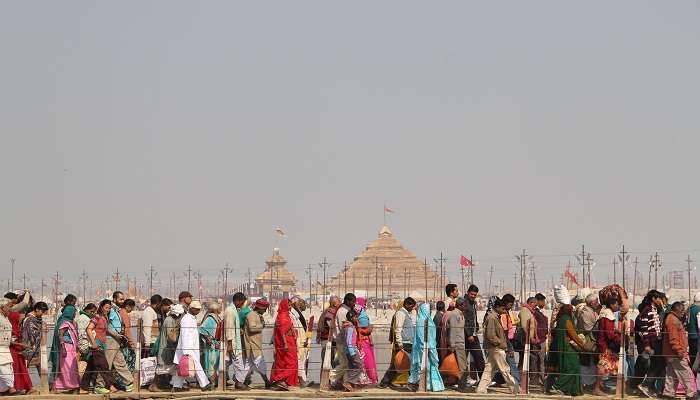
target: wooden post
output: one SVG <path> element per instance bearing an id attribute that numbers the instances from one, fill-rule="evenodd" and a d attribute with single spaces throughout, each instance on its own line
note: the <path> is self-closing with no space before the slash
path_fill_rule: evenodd
<path id="1" fill-rule="evenodd" d="M 40 347 L 40 394 L 49 394 L 50 392 L 49 382 L 48 375 L 48 361 L 47 340 L 48 332 L 49 332 L 47 323 L 48 317 L 42 322 L 42 333 Z"/>
<path id="2" fill-rule="evenodd" d="M 424 346 L 421 357 L 422 357 L 421 368 L 421 375 L 419 381 L 419 386 L 418 391 L 423 392 L 427 391 L 427 376 L 429 372 L 429 368 L 427 367 L 428 359 L 428 340 L 427 342 L 428 334 L 428 320 L 426 319 L 424 323 Z"/>
<path id="3" fill-rule="evenodd" d="M 218 381 L 218 389 L 221 391 L 226 391 L 226 367 L 227 345 L 226 330 L 224 325 L 222 328 L 222 338 L 220 344 L 219 368 Z M 224 320 L 220 323 L 225 324 Z"/>
<path id="4" fill-rule="evenodd" d="M 524 334 L 525 335 L 524 340 L 523 361 L 522 365 L 523 365 L 520 382 L 520 394 L 528 394 L 529 386 L 529 369 L 531 338 L 529 334 L 531 320 L 535 317 L 532 315 L 530 320 L 528 320 Z"/>
<path id="5" fill-rule="evenodd" d="M 321 360 L 320 386 L 320 390 L 324 391 L 329 390 L 330 386 L 330 378 L 331 360 L 332 344 L 330 339 L 326 341 L 324 352 L 323 350 L 324 355 L 323 360 Z"/>
<path id="6" fill-rule="evenodd" d="M 617 375 L 616 384 L 616 397 L 620 398 L 624 398 L 624 370 L 625 352 L 625 348 L 626 324 L 625 317 L 620 313 L 618 324 L 620 328 L 620 333 L 621 337 L 619 354 Z"/>
<path id="7" fill-rule="evenodd" d="M 138 331 L 135 350 L 135 354 L 136 358 L 135 362 L 134 379 L 137 388 L 137 392 L 140 393 L 141 389 L 141 343 L 140 339 L 142 332 L 142 327 L 140 323 L 137 329 Z"/>

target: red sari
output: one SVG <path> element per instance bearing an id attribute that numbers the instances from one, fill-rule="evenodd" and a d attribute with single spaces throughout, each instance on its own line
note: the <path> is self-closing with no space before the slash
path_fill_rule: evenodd
<path id="1" fill-rule="evenodd" d="M 14 378 L 15 380 L 14 385 L 15 389 L 19 391 L 21 390 L 30 391 L 32 388 L 32 384 L 25 358 L 22 353 L 22 347 L 16 344 L 10 344 L 10 350 L 13 361 Z M 17 312 L 10 312 L 7 319 L 11 322 L 13 342 L 21 342 L 21 331 L 19 322 L 20 314 Z"/>
<path id="2" fill-rule="evenodd" d="M 284 299 L 279 304 L 273 336 L 275 349 L 274 354 L 274 361 L 271 372 L 270 380 L 273 382 L 283 382 L 290 386 L 298 386 L 298 365 L 296 341 L 296 332 L 293 326 L 289 313 L 289 303 L 288 299 Z M 285 350 L 285 342 L 287 346 Z"/>

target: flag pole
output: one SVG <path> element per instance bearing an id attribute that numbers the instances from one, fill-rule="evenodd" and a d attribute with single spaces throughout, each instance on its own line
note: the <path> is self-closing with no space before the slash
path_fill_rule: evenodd
<path id="1" fill-rule="evenodd" d="M 383 210 L 383 219 L 384 223 L 383 226 L 386 226 L 386 206 L 384 203 Z"/>

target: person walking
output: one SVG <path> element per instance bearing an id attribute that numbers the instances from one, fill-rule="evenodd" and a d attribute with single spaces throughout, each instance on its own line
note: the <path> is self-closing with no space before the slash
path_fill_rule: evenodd
<path id="1" fill-rule="evenodd" d="M 342 333 L 341 331 L 343 324 L 347 319 L 347 313 L 351 310 L 353 310 L 356 303 L 356 296 L 352 293 L 347 293 L 344 297 L 342 305 L 338 309 L 335 316 L 334 325 L 332 331 L 332 337 L 336 339 L 336 352 L 333 367 L 330 372 L 329 376 L 331 384 L 338 389 L 342 389 L 343 376 L 348 368 L 347 350 L 343 348 L 341 343 L 337 340 L 337 336 Z"/>
<path id="2" fill-rule="evenodd" d="M 338 335 L 338 342 L 341 346 L 347 352 L 346 357 L 348 361 L 348 366 L 347 370 L 343 376 L 342 385 L 345 391 L 354 391 L 361 387 L 371 383 L 366 373 L 362 357 L 362 353 L 358 343 L 358 334 L 357 330 L 358 320 L 358 314 L 354 309 L 347 312 L 346 319 L 343 323 L 340 329 L 340 335 Z"/>
<path id="3" fill-rule="evenodd" d="M 611 375 L 616 375 L 618 370 L 619 356 L 619 352 L 621 344 L 621 337 L 620 333 L 623 327 L 618 325 L 619 322 L 616 317 L 615 313 L 619 311 L 619 304 L 616 298 L 608 298 L 605 303 L 605 307 L 601 310 L 596 333 L 599 356 L 599 360 L 597 366 L 596 382 L 593 394 L 599 396 L 605 396 L 603 389 L 603 379 Z"/>
<path id="4" fill-rule="evenodd" d="M 16 394 L 13 361 L 10 350 L 12 342 L 12 325 L 7 317 L 11 309 L 14 305 L 9 298 L 0 299 L 0 395 L 12 395 Z"/>
<path id="5" fill-rule="evenodd" d="M 115 370 L 116 376 L 115 382 L 127 392 L 133 391 L 133 376 L 130 371 L 121 347 L 128 347 L 128 340 L 124 333 L 124 322 L 122 319 L 121 309 L 124 305 L 125 297 L 122 291 L 115 291 L 112 296 L 112 306 L 109 312 L 108 320 L 109 326 L 105 353 L 109 368 Z"/>
<path id="6" fill-rule="evenodd" d="M 190 303 L 188 312 L 184 314 L 180 321 L 180 334 L 178 340 L 177 348 L 174 355 L 173 362 L 178 365 L 182 362 L 188 362 L 188 368 L 194 368 L 193 372 L 202 391 L 207 391 L 213 388 L 203 369 L 200 360 L 199 332 L 198 331 L 196 317 L 201 310 L 202 306 L 200 302 L 195 300 Z M 186 390 L 184 387 L 185 378 L 176 373 L 172 377 L 171 383 L 175 391 L 182 391 Z"/>
<path id="7" fill-rule="evenodd" d="M 293 325 L 296 331 L 297 345 L 298 372 L 299 376 L 299 384 L 301 387 L 305 387 L 311 382 L 307 382 L 306 363 L 308 358 L 307 323 L 303 313 L 306 309 L 306 302 L 298 296 L 294 296 L 290 301 L 291 308 L 290 311 L 290 316 Z"/>
<path id="8" fill-rule="evenodd" d="M 242 292 L 238 292 L 227 298 L 227 306 L 225 309 L 223 321 L 224 323 L 224 338 L 226 341 L 226 347 L 228 359 L 226 366 L 227 377 L 229 374 L 229 369 L 233 366 L 233 380 L 234 388 L 241 390 L 247 390 L 245 383 L 245 378 L 247 375 L 247 371 L 243 356 L 243 349 L 241 339 L 241 331 L 242 325 L 240 315 L 248 309 L 245 305 L 247 298 Z"/>
<path id="9" fill-rule="evenodd" d="M 220 350 L 220 337 L 217 337 L 217 332 L 220 332 L 221 317 L 219 316 L 220 306 L 216 301 L 209 304 L 207 312 L 202 321 L 199 331 L 202 347 L 203 345 L 202 360 L 202 365 L 206 375 L 210 382 L 216 382 L 219 368 Z"/>
<path id="10" fill-rule="evenodd" d="M 698 352 L 698 342 L 700 339 L 700 292 L 697 292 L 694 296 L 694 301 L 688 311 L 687 325 L 689 348 L 690 365 L 693 366 L 695 362 Z"/>
<path id="11" fill-rule="evenodd" d="M 245 381 L 249 380 L 256 370 L 265 383 L 265 388 L 270 388 L 271 384 L 267 374 L 267 369 L 262 346 L 263 331 L 265 327 L 264 315 L 269 306 L 269 302 L 262 298 L 257 300 L 254 304 L 253 312 L 250 312 L 246 317 L 246 321 L 243 331 L 243 336 L 247 374 Z"/>
<path id="12" fill-rule="evenodd" d="M 366 309 L 366 299 L 363 297 L 358 297 L 356 303 L 354 311 L 357 313 L 357 321 L 358 346 L 361 352 L 365 370 L 369 379 L 371 384 L 376 384 L 378 380 L 375 354 L 374 350 L 374 346 L 372 338 L 373 327 Z"/>
<path id="13" fill-rule="evenodd" d="M 91 389 L 93 380 L 97 380 L 93 390 L 95 394 L 105 395 L 118 390 L 115 386 L 112 372 L 107 361 L 105 353 L 109 327 L 108 318 L 112 305 L 110 300 L 106 299 L 101 301 L 97 307 L 96 311 L 86 327 L 86 338 L 89 344 L 89 351 L 87 354 L 87 363 L 86 368 L 81 380 L 80 384 L 82 391 L 88 391 Z"/>
<path id="14" fill-rule="evenodd" d="M 635 363 L 634 375 L 630 380 L 630 386 L 637 389 L 637 391 L 649 397 L 655 397 L 659 394 L 656 385 L 658 379 L 663 376 L 665 365 L 662 355 L 662 326 L 659 314 L 659 309 L 663 303 L 662 293 L 651 289 L 645 296 L 638 308 L 639 313 L 635 320 L 635 341 L 639 355 Z"/>
<path id="15" fill-rule="evenodd" d="M 290 386 L 298 386 L 298 364 L 296 342 L 296 332 L 294 328 L 289 314 L 290 310 L 288 299 L 284 299 L 278 304 L 277 317 L 273 333 L 274 353 L 274 360 L 270 380 L 275 387 L 280 390 L 288 390 Z"/>
<path id="16" fill-rule="evenodd" d="M 14 376 L 15 388 L 18 394 L 25 394 L 32 391 L 32 383 L 27 366 L 27 363 L 23 353 L 25 348 L 21 340 L 21 331 L 20 322 L 21 316 L 20 312 L 14 311 L 10 311 L 7 316 L 12 326 L 12 343 L 10 346 L 10 350 L 13 361 L 15 378 Z M 25 313 L 23 309 L 21 313 Z"/>
<path id="17" fill-rule="evenodd" d="M 597 295 L 593 294 L 588 294 L 584 302 L 576 306 L 575 311 L 577 333 L 584 335 L 583 343 L 587 346 L 583 351 L 579 353 L 579 358 L 581 365 L 581 381 L 584 389 L 593 387 L 596 381 L 597 367 L 597 344 L 594 338 L 594 331 L 600 309 L 600 303 Z"/>
<path id="18" fill-rule="evenodd" d="M 472 366 L 476 372 L 478 378 L 480 378 L 485 366 L 482 348 L 478 337 L 479 327 L 477 315 L 477 305 L 476 301 L 479 290 L 478 286 L 471 284 L 467 291 L 467 304 L 464 312 L 465 318 L 465 334 L 467 341 L 467 350 L 474 362 Z"/>
<path id="19" fill-rule="evenodd" d="M 396 354 L 403 351 L 410 356 L 412 353 L 413 340 L 415 335 L 416 325 L 413 312 L 417 302 L 411 297 L 407 297 L 402 301 L 402 306 L 398 308 L 392 320 L 390 332 L 390 341 L 392 344 L 392 355 L 390 364 L 381 381 L 378 387 L 383 389 L 392 385 L 398 373 L 396 366 Z"/>
<path id="20" fill-rule="evenodd" d="M 460 376 L 457 382 L 458 390 L 466 392 L 468 376 L 468 357 L 466 349 L 464 309 L 465 310 L 467 304 L 465 298 L 458 298 L 456 301 L 456 307 L 455 312 L 449 313 L 444 332 L 445 342 L 445 346 L 448 354 L 450 353 L 454 354 L 460 372 Z"/>
<path id="21" fill-rule="evenodd" d="M 487 313 L 484 323 L 484 341 L 487 351 L 487 360 L 484 370 L 477 388 L 476 393 L 485 394 L 496 370 L 500 371 L 508 387 L 512 394 L 517 394 L 519 390 L 510 371 L 510 365 L 506 362 L 507 341 L 501 319 L 501 315 L 505 313 L 505 305 L 501 299 L 496 299 L 493 304 L 493 309 Z"/>
<path id="22" fill-rule="evenodd" d="M 320 362 L 322 367 L 326 356 L 326 349 L 328 341 L 331 341 L 330 352 L 330 360 L 333 361 L 335 357 L 336 343 L 332 334 L 332 329 L 334 325 L 335 317 L 337 311 L 341 304 L 341 300 L 338 296 L 332 295 L 329 299 L 329 306 L 321 313 L 317 326 L 316 342 L 320 344 L 321 350 Z M 322 374 L 322 368 L 320 368 L 319 374 Z"/>
<path id="23" fill-rule="evenodd" d="M 573 319 L 573 307 L 569 304 L 563 304 L 559 309 L 555 322 L 554 337 L 552 344 L 549 351 L 551 356 L 548 359 L 548 371 L 550 371 L 545 386 L 546 393 L 562 394 L 570 396 L 577 396 L 582 394 L 582 390 L 580 376 L 580 364 L 577 353 L 569 342 L 574 341 L 579 347 L 583 347 L 583 342 L 578 336 Z"/>
<path id="24" fill-rule="evenodd" d="M 151 296 L 149 304 L 144 310 L 141 315 L 141 335 L 140 339 L 143 344 L 141 351 L 142 355 L 140 356 L 143 358 L 151 356 L 151 348 L 156 341 L 159 335 L 159 329 L 160 325 L 158 315 L 162 300 L 162 296 L 155 294 Z"/>
<path id="25" fill-rule="evenodd" d="M 426 390 L 434 392 L 441 391 L 445 389 L 439 369 L 439 361 L 437 352 L 436 329 L 435 325 L 430 315 L 430 307 L 428 303 L 422 303 L 418 308 L 416 324 L 416 332 L 414 336 L 411 352 L 411 365 L 408 383 L 409 390 L 417 391 L 420 377 L 424 368 L 426 376 Z M 427 356 L 425 360 L 428 365 L 423 365 L 423 353 L 427 347 Z"/>
<path id="26" fill-rule="evenodd" d="M 688 349 L 688 338 L 684 326 L 682 315 L 683 304 L 680 302 L 674 302 L 671 306 L 671 311 L 666 315 L 663 326 L 664 328 L 664 333 L 662 341 L 662 347 L 663 355 L 666 361 L 665 371 L 666 371 L 663 395 L 666 398 L 674 398 L 676 394 L 676 389 L 679 383 L 683 386 L 685 393 L 687 399 L 698 400 L 698 395 L 697 391 L 693 389 L 691 372 L 688 362 L 689 358 Z"/>
<path id="27" fill-rule="evenodd" d="M 77 328 L 78 338 L 78 367 L 80 377 L 84 376 L 87 367 L 88 359 L 90 355 L 90 343 L 87 337 L 87 328 L 98 307 L 93 303 L 88 303 L 79 313 L 75 318 L 75 323 Z M 89 392 L 83 389 L 82 380 L 81 382 L 81 394 L 85 394 Z M 92 387 L 95 382 L 91 382 L 89 386 Z"/>
<path id="28" fill-rule="evenodd" d="M 48 305 L 44 302 L 38 302 L 34 304 L 32 312 L 28 313 L 22 323 L 21 328 L 21 341 L 23 345 L 23 355 L 26 361 L 29 370 L 34 369 L 37 377 L 40 377 L 41 371 L 41 342 L 43 334 L 43 316 L 48 310 Z M 30 390 L 28 393 L 29 395 L 36 390 Z"/>
<path id="29" fill-rule="evenodd" d="M 76 312 L 75 306 L 69 304 L 63 307 L 63 311 L 56 323 L 53 336 L 51 351 L 49 359 L 51 364 L 50 382 L 52 382 L 54 391 L 59 392 L 67 392 L 71 393 L 80 388 L 80 379 L 78 371 L 77 350 L 78 337 L 77 333 L 77 329 L 74 321 Z"/>
<path id="30" fill-rule="evenodd" d="M 149 391 L 156 392 L 162 390 L 167 390 L 173 388 L 170 382 L 170 378 L 176 371 L 176 366 L 174 360 L 175 352 L 176 352 L 180 334 L 180 320 L 185 313 L 184 308 L 181 304 L 173 304 L 170 308 L 160 330 L 158 341 L 159 345 L 156 353 L 157 361 L 156 373 L 153 381 L 149 387 Z"/>

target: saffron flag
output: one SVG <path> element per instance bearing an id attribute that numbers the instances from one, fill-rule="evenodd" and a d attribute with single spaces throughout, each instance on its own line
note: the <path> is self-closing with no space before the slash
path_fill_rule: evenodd
<path id="1" fill-rule="evenodd" d="M 574 275 L 571 271 L 567 270 L 566 272 L 565 270 L 565 274 L 573 283 L 578 285 L 578 283 L 575 274 Z"/>
<path id="2" fill-rule="evenodd" d="M 395 211 L 385 206 L 384 207 L 384 212 L 392 213 L 396 212 Z"/>
<path id="3" fill-rule="evenodd" d="M 460 258 L 460 264 L 461 266 L 466 268 L 471 267 L 473 267 L 473 264 L 471 260 L 467 258 L 463 255 L 461 255 Z"/>

